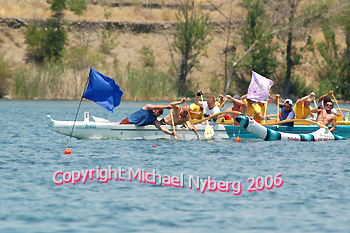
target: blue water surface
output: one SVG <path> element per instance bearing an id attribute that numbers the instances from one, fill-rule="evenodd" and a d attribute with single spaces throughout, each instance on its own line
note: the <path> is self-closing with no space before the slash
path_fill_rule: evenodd
<path id="1" fill-rule="evenodd" d="M 330 142 L 290 142 L 278 141 L 270 142 L 254 139 L 243 139 L 239 144 L 232 139 L 216 141 L 207 140 L 197 141 L 143 140 L 77 140 L 73 138 L 70 143 L 71 155 L 63 155 L 70 138 L 48 130 L 46 115 L 50 115 L 56 120 L 74 120 L 79 101 L 0 100 L 0 232 L 214 232 L 350 232 L 350 140 Z M 152 173 L 153 169 L 159 174 L 179 177 L 183 173 L 185 178 L 184 188 L 170 187 L 139 182 L 135 180 L 101 182 L 97 179 L 89 180 L 85 183 L 54 185 L 53 176 L 56 171 L 69 172 L 85 169 L 107 169 L 109 165 L 116 169 L 120 167 L 127 171 L 130 167 L 135 171 L 140 168 Z M 78 115 L 78 120 L 83 120 L 83 112 L 89 111 L 91 115 L 118 122 L 144 105 L 144 102 L 124 102 L 111 114 L 92 102 L 84 100 Z M 198 190 L 189 188 L 189 175 L 207 180 L 209 175 L 214 181 L 240 181 L 242 186 L 241 195 L 236 195 L 232 192 L 208 191 L 203 194 Z M 250 178 L 274 176 L 282 173 L 283 185 L 279 188 L 275 187 L 256 192 L 248 192 Z M 268 111 L 269 115 L 276 112 L 272 104 Z M 349 104 L 340 107 L 350 108 Z"/>

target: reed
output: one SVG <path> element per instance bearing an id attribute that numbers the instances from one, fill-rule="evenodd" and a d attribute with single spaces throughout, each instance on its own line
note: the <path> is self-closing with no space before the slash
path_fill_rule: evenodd
<path id="1" fill-rule="evenodd" d="M 26 65 L 16 71 L 13 78 L 13 97 L 19 99 L 79 99 L 82 95 L 86 79 L 88 73 L 88 69 L 84 70 L 76 70 L 69 68 L 65 68 L 65 66 L 61 64 L 50 64 L 42 67 L 34 65 Z"/>
<path id="2" fill-rule="evenodd" d="M 13 98 L 18 99 L 80 99 L 84 91 L 85 85 L 88 79 L 89 71 L 89 67 L 82 69 L 76 69 L 69 67 L 63 63 L 50 63 L 43 66 L 32 65 L 25 65 L 17 69 L 12 78 Z M 93 68 L 114 79 L 124 92 L 123 100 L 143 101 L 150 100 L 154 101 L 169 100 L 176 98 L 176 93 L 173 78 L 164 73 L 159 72 L 154 69 L 140 68 L 142 69 L 132 68 L 130 64 L 127 69 L 120 69 L 116 68 L 112 72 L 109 65 L 103 66 L 99 65 Z"/>
<path id="3" fill-rule="evenodd" d="M 116 76 L 115 80 L 120 86 L 124 92 L 123 99 L 127 100 L 140 101 L 150 100 L 155 101 L 175 99 L 177 95 L 175 85 L 174 78 L 162 72 L 157 71 L 154 67 L 153 69 L 145 68 L 138 69 L 136 68 L 132 68 L 130 62 L 126 69 L 122 70 L 118 69 L 115 72 Z"/>

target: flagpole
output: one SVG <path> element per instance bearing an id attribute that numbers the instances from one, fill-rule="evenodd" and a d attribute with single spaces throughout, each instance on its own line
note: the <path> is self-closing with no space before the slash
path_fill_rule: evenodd
<path id="1" fill-rule="evenodd" d="M 80 100 L 78 108 L 76 114 L 73 124 L 72 129 L 70 135 L 70 137 L 67 148 L 65 151 L 65 154 L 70 154 L 71 152 L 69 148 L 69 146 L 72 136 L 76 121 L 78 113 L 80 108 L 84 93 L 85 93 L 89 80 L 89 77 L 88 77 L 86 82 L 82 96 Z M 91 65 L 90 70 L 91 72 L 92 67 Z"/>

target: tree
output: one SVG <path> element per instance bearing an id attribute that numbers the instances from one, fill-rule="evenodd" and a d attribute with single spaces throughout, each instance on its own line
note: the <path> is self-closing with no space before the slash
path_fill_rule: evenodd
<path id="1" fill-rule="evenodd" d="M 28 45 L 28 56 L 36 61 L 41 63 L 45 60 L 59 60 L 62 56 L 62 50 L 63 50 L 67 40 L 67 32 L 65 27 L 64 18 L 64 12 L 69 6 L 71 10 L 75 12 L 75 14 L 81 15 L 86 8 L 86 0 L 49 0 L 47 1 L 50 5 L 50 9 L 52 12 L 51 18 L 44 23 L 42 27 L 40 27 L 35 23 L 29 25 L 25 35 L 26 41 Z"/>
<path id="2" fill-rule="evenodd" d="M 304 41 L 311 29 L 311 27 L 317 27 L 328 15 L 328 11 L 331 1 L 306 0 L 277 0 L 273 1 L 267 1 L 266 5 L 269 11 L 274 18 L 280 18 L 274 28 L 274 32 L 281 41 L 285 43 L 285 49 L 282 54 L 285 58 L 285 65 L 282 66 L 284 75 L 282 77 L 284 80 L 282 95 L 283 98 L 287 98 L 291 93 L 291 86 L 298 86 L 299 79 L 297 76 L 293 77 L 293 72 L 298 65 L 302 64 L 303 55 L 302 54 L 303 47 L 298 48 L 295 44 L 298 42 Z M 302 94 L 300 93 L 296 90 L 293 90 L 293 93 Z"/>
<path id="3" fill-rule="evenodd" d="M 286 6 L 289 7 L 287 17 L 287 36 L 286 57 L 286 69 L 285 82 L 282 94 L 281 96 L 284 98 L 287 98 L 289 93 L 291 79 L 292 71 L 295 67 L 297 65 L 301 64 L 301 60 L 302 56 L 300 53 L 298 53 L 293 43 L 294 36 L 293 25 L 297 8 L 300 2 L 300 0 L 289 0 L 289 4 Z"/>
<path id="4" fill-rule="evenodd" d="M 225 17 L 228 22 L 228 30 L 227 41 L 225 51 L 225 74 L 224 78 L 225 78 L 224 94 L 228 94 L 233 76 L 236 75 L 240 80 L 239 84 L 243 89 L 249 84 L 245 79 L 243 73 L 240 78 L 236 70 L 238 70 L 245 66 L 246 70 L 250 68 L 249 74 L 253 69 L 265 75 L 269 75 L 274 70 L 278 64 L 274 55 L 275 50 L 279 47 L 273 43 L 273 32 L 271 32 L 271 27 L 275 24 L 277 20 L 275 20 L 271 24 L 268 19 L 268 15 L 264 9 L 264 1 L 256 0 L 251 0 L 243 1 L 243 6 L 247 12 L 245 19 L 241 24 L 243 25 L 240 29 L 240 38 L 233 38 L 232 41 L 239 41 L 240 45 L 243 45 L 244 49 L 243 53 L 238 58 L 239 52 L 237 48 L 240 46 L 230 46 L 231 47 L 235 47 L 233 55 L 230 62 L 228 62 L 229 40 L 232 23 L 232 15 L 228 17 L 214 4 L 207 0 L 214 8 L 218 12 Z M 231 10 L 230 14 L 232 14 L 232 5 L 231 6 Z M 241 63 L 246 63 L 242 65 L 238 65 Z M 254 52 L 256 54 L 249 55 Z"/>
<path id="5" fill-rule="evenodd" d="M 321 29 L 326 40 L 315 44 L 316 49 L 317 49 L 314 53 L 315 61 L 314 66 L 316 67 L 319 81 L 319 93 L 326 93 L 332 89 L 339 98 L 350 98 L 350 93 L 349 86 L 347 78 L 347 58 L 346 50 L 341 51 L 340 46 L 336 43 L 336 39 L 334 31 L 328 22 L 324 22 Z M 322 59 L 317 59 L 316 51 L 318 51 Z"/>
<path id="6" fill-rule="evenodd" d="M 240 42 L 246 52 L 245 55 L 245 59 L 241 65 L 237 66 L 236 70 L 231 69 L 231 79 L 233 74 L 236 74 L 242 89 L 246 90 L 249 83 L 243 74 L 247 74 L 251 75 L 251 72 L 254 71 L 266 77 L 270 77 L 274 73 L 278 63 L 276 57 L 276 53 L 278 50 L 278 44 L 273 41 L 273 36 L 271 28 L 267 19 L 269 16 L 265 10 L 263 2 L 259 0 L 244 0 L 243 5 L 247 12 L 244 23 L 240 29 Z M 226 85 L 225 94 L 228 92 L 229 85 Z"/>
<path id="7" fill-rule="evenodd" d="M 174 33 L 174 40 L 170 48 L 173 63 L 179 78 L 178 91 L 178 96 L 183 96 L 187 91 L 187 76 L 191 71 L 194 66 L 199 62 L 199 57 L 201 53 L 212 40 L 207 37 L 211 31 L 211 26 L 209 15 L 204 13 L 200 4 L 196 9 L 193 1 L 191 7 L 188 0 L 184 0 L 180 7 L 179 11 L 176 15 L 177 20 L 176 29 Z M 177 66 L 172 53 L 172 49 L 181 56 L 180 67 Z"/>
<path id="8" fill-rule="evenodd" d="M 350 10 L 350 5 L 349 1 L 345 0 L 341 1 L 340 0 L 338 7 L 336 8 L 341 10 L 336 15 L 334 19 L 337 24 L 340 25 L 342 30 L 345 37 L 346 44 L 346 48 L 344 52 L 345 66 L 345 73 L 347 81 L 346 85 L 349 90 L 350 88 L 350 16 L 349 18 Z M 346 96 L 349 98 L 350 96 Z"/>

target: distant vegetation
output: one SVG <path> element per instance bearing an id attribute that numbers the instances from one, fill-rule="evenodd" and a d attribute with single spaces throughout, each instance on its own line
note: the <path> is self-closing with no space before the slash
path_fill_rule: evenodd
<path id="1" fill-rule="evenodd" d="M 193 82 L 191 75 L 194 69 L 201 70 L 200 60 L 201 56 L 208 56 L 208 48 L 214 36 L 211 26 L 211 15 L 220 15 L 226 22 L 227 27 L 222 30 L 227 39 L 222 52 L 220 68 L 214 67 L 210 77 L 205 78 L 209 83 L 210 92 L 215 93 L 245 94 L 249 83 L 252 69 L 274 81 L 273 92 L 280 93 L 285 97 L 299 97 L 314 91 L 320 94 L 333 90 L 337 98 L 350 99 L 350 17 L 350 2 L 345 0 L 314 1 L 310 0 L 245 0 L 239 3 L 244 15 L 239 21 L 239 27 L 233 28 L 235 18 L 232 13 L 237 5 L 237 1 L 232 1 L 221 6 L 212 4 L 212 10 L 205 10 L 202 5 L 184 0 L 176 15 L 178 24 L 171 34 L 163 38 L 168 41 L 169 50 L 164 52 L 171 54 L 168 67 L 160 67 L 152 50 L 146 45 L 138 52 L 137 65 L 130 63 L 125 67 L 121 67 L 117 58 L 109 59 L 112 50 L 120 45 L 117 32 L 105 29 L 100 31 L 99 48 L 93 48 L 83 43 L 68 48 L 69 40 L 67 36 L 70 30 L 64 19 L 69 9 L 79 15 L 83 15 L 88 6 L 86 0 L 52 0 L 47 2 L 50 7 L 50 17 L 44 25 L 32 24 L 26 28 L 25 37 L 27 48 L 27 65 L 19 66 L 5 58 L 5 54 L 0 54 L 0 97 L 10 93 L 16 98 L 78 99 L 82 94 L 89 66 L 102 70 L 104 74 L 113 77 L 122 88 L 125 94 L 123 98 L 131 100 L 161 100 L 193 95 L 199 83 Z M 325 38 L 316 42 L 309 32 L 320 30 Z M 311 66 L 312 74 L 304 74 L 296 71 L 302 65 Z M 107 20 L 112 16 L 110 5 L 104 3 L 104 16 Z M 301 75 L 316 76 L 317 80 L 310 85 L 306 85 L 306 77 Z M 341 44 L 337 41 L 335 30 L 345 43 Z"/>

